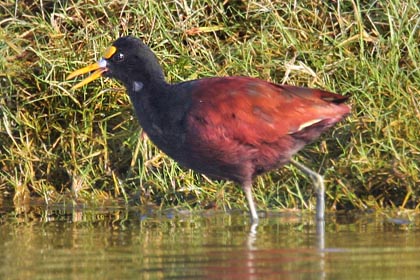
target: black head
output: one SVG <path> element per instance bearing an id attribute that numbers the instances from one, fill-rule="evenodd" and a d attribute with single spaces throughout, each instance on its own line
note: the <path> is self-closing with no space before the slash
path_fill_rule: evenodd
<path id="1" fill-rule="evenodd" d="M 156 82 L 156 80 L 162 80 L 164 79 L 162 70 L 155 55 L 148 46 L 144 44 L 141 40 L 133 37 L 128 36 L 126 37 L 122 37 L 118 39 L 113 43 L 112 47 L 115 47 L 115 51 L 109 58 L 105 58 L 108 70 L 102 75 L 109 77 L 114 78 L 122 82 L 127 86 L 131 86 L 134 81 L 145 83 Z"/>
<path id="2" fill-rule="evenodd" d="M 96 63 L 81 69 L 75 71 L 68 76 L 67 79 L 95 70 L 93 74 L 72 88 L 78 88 L 101 76 L 101 75 L 119 80 L 129 89 L 133 88 L 133 84 L 142 86 L 147 85 L 151 85 L 164 82 L 164 75 L 156 57 L 147 45 L 146 45 L 139 39 L 129 36 L 118 38 L 107 50 L 106 50 L 101 60 Z"/>

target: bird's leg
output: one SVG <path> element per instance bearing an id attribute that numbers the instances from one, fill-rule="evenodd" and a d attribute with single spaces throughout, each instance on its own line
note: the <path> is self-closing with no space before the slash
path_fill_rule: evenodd
<path id="1" fill-rule="evenodd" d="M 293 164 L 300 170 L 311 178 L 314 184 L 314 188 L 316 193 L 317 193 L 316 212 L 316 218 L 319 220 L 324 220 L 325 206 L 325 188 L 324 183 L 323 176 L 318 173 L 314 172 L 304 165 L 292 159 L 289 161 Z"/>
<path id="2" fill-rule="evenodd" d="M 251 220 L 252 224 L 257 224 L 258 222 L 258 216 L 253 199 L 252 194 L 252 181 L 247 181 L 242 183 L 242 187 L 245 193 L 245 194 L 248 204 L 251 217 Z"/>

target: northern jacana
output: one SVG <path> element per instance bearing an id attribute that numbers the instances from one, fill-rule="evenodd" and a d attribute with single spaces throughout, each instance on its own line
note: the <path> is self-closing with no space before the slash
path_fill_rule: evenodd
<path id="1" fill-rule="evenodd" d="M 238 76 L 206 78 L 172 84 L 166 83 L 162 68 L 153 52 L 139 39 L 127 36 L 119 38 L 106 50 L 102 59 L 96 63 L 71 73 L 67 79 L 93 71 L 91 75 L 72 88 L 78 88 L 101 76 L 113 78 L 122 82 L 126 88 L 141 126 L 155 145 L 183 166 L 217 179 L 227 179 L 239 183 L 245 192 L 253 223 L 259 220 L 252 196 L 252 181 L 256 176 L 291 162 L 299 169 L 312 178 L 317 196 L 316 217 L 321 221 L 324 217 L 324 185 L 322 176 L 290 158 L 307 144 L 318 138 L 322 132 L 334 125 L 350 112 L 350 106 L 343 103 L 349 98 L 337 94 L 317 89 L 275 84 L 255 78 Z"/>

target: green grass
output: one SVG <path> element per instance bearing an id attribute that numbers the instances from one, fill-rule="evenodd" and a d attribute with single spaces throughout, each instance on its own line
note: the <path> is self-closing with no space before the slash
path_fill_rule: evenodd
<path id="1" fill-rule="evenodd" d="M 420 10 L 417 1 L 298 1 L 191 1 L 101 1 L 100 6 L 87 1 L 0 1 L 0 191 L 3 197 L 14 198 L 15 205 L 34 200 L 51 203 L 75 200 L 82 203 L 151 203 L 162 207 L 225 208 L 246 208 L 246 202 L 241 190 L 232 183 L 212 181 L 203 176 L 181 168 L 159 150 L 142 134 L 123 87 L 115 81 L 101 79 L 78 91 L 70 91 L 73 82 L 64 80 L 67 74 L 98 59 L 106 47 L 120 35 L 132 35 L 142 38 L 156 53 L 170 82 L 176 82 L 208 76 L 247 75 L 275 82 L 321 88 L 350 96 L 353 110 L 349 117 L 299 154 L 299 159 L 325 175 L 327 186 L 327 204 L 329 209 L 376 208 L 392 207 L 415 208 L 419 207 L 420 183 L 420 71 Z M 260 177 L 254 184 L 254 192 L 259 209 L 307 208 L 314 204 L 311 182 L 291 166 Z"/>

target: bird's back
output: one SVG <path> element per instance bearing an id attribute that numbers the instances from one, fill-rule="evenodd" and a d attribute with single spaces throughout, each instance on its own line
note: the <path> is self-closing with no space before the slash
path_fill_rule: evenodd
<path id="1" fill-rule="evenodd" d="M 348 98 L 343 96 L 321 90 L 274 84 L 253 78 L 244 77 L 205 78 L 184 84 L 191 93 L 191 105 L 189 110 L 186 114 L 186 127 L 185 144 L 182 151 L 175 159 L 185 166 L 215 178 L 222 178 L 242 182 L 264 172 L 282 165 L 288 162 L 291 156 L 299 150 L 306 144 L 316 139 L 321 133 L 344 117 L 350 111 L 350 107 L 343 103 Z"/>

